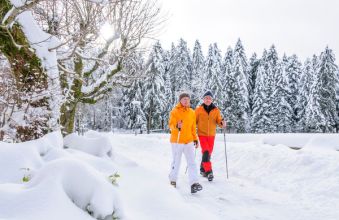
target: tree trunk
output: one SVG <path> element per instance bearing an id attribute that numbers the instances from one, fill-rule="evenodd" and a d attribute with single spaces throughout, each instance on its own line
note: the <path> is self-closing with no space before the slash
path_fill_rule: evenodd
<path id="1" fill-rule="evenodd" d="M 79 79 L 75 79 L 74 81 L 73 79 L 73 85 L 71 89 L 71 93 L 73 94 L 73 98 L 72 99 L 68 99 L 66 103 L 63 104 L 61 108 L 61 112 L 60 123 L 62 127 L 62 133 L 65 135 L 70 134 L 74 132 L 74 127 L 75 117 L 77 109 L 77 105 L 79 104 L 79 100 L 81 99 L 82 95 L 81 91 L 82 83 Z"/>
<path id="2" fill-rule="evenodd" d="M 61 112 L 60 123 L 62 127 L 62 133 L 65 135 L 73 133 L 74 129 L 74 126 L 76 110 L 77 103 L 69 101 L 69 102 L 63 104 L 61 108 Z"/>
<path id="3" fill-rule="evenodd" d="M 5 55 L 9 62 L 11 67 L 11 71 L 16 81 L 16 88 L 19 94 L 17 99 L 16 114 L 12 121 L 17 121 L 9 125 L 17 131 L 17 141 L 26 141 L 36 139 L 43 136 L 51 130 L 50 126 L 48 123 L 51 116 L 51 110 L 49 106 L 49 97 L 45 93 L 48 89 L 48 79 L 47 74 L 42 68 L 40 60 L 29 45 L 27 39 L 20 26 L 15 23 L 10 30 L 9 28 L 10 35 L 4 27 L 0 27 L 0 51 Z M 6 1 L 0 1 L 0 20 L 2 20 L 5 15 L 11 8 L 10 4 Z M 24 45 L 19 47 L 15 44 Z"/>
<path id="4" fill-rule="evenodd" d="M 77 60 L 76 58 L 74 62 L 75 68 L 75 72 L 77 75 L 73 81 L 71 88 L 68 88 L 67 78 L 65 75 L 61 75 L 61 86 L 64 92 L 65 89 L 70 89 L 69 97 L 66 97 L 67 99 L 66 103 L 63 104 L 61 108 L 61 112 L 60 123 L 62 127 L 62 131 L 63 135 L 65 135 L 70 134 L 74 132 L 74 125 L 76 112 L 78 103 L 79 103 L 82 98 L 83 94 L 81 91 L 82 85 L 83 84 L 80 78 L 83 69 L 83 65 L 82 61 L 80 57 L 79 56 Z"/>
<path id="5" fill-rule="evenodd" d="M 153 108 L 153 100 L 151 100 L 151 102 L 148 115 L 147 128 L 147 133 L 150 134 L 151 127 L 152 123 L 153 116 L 152 112 Z"/>

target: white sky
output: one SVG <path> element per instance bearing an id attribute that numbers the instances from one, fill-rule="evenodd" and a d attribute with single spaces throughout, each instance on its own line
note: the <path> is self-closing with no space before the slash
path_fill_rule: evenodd
<path id="1" fill-rule="evenodd" d="M 165 49 L 169 49 L 172 42 L 177 43 L 181 37 L 188 42 L 188 46 L 193 50 L 194 42 L 197 38 L 202 45 L 205 56 L 210 43 L 217 42 L 223 56 L 228 46 L 234 46 L 238 38 L 241 38 L 248 57 L 254 52 L 261 56 L 264 48 L 268 48 L 274 43 L 281 58 L 284 52 L 288 55 L 297 54 L 299 58 L 304 59 L 310 57 L 314 54 L 319 54 L 328 45 L 335 53 L 339 58 L 339 0 L 159 0 L 162 4 L 162 10 L 169 13 L 169 19 L 166 26 L 157 37 L 161 42 Z"/>

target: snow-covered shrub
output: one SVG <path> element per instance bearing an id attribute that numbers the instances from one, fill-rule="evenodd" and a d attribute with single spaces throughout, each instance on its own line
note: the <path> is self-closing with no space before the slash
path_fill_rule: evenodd
<path id="1" fill-rule="evenodd" d="M 61 187 L 71 201 L 84 211 L 88 211 L 95 219 L 103 219 L 113 214 L 113 211 L 117 216 L 122 215 L 119 199 L 115 188 L 103 175 L 87 164 L 78 160 L 70 159 L 59 159 L 49 163 L 36 173 L 36 175 L 27 183 L 29 189 L 43 183 L 50 183 L 52 189 Z"/>
<path id="2" fill-rule="evenodd" d="M 0 183 L 21 183 L 24 176 L 33 175 L 34 171 L 42 167 L 44 162 L 43 158 L 51 149 L 59 147 L 63 145 L 62 137 L 60 131 L 48 134 L 43 137 L 39 139 L 22 143 L 8 143 L 0 142 Z"/>
<path id="3" fill-rule="evenodd" d="M 74 133 L 66 136 L 64 139 L 64 146 L 67 148 L 76 149 L 87 153 L 93 155 L 100 157 L 106 157 L 113 158 L 113 149 L 111 144 L 108 138 L 94 133 L 95 132 L 93 132 L 85 136 L 80 136 Z"/>

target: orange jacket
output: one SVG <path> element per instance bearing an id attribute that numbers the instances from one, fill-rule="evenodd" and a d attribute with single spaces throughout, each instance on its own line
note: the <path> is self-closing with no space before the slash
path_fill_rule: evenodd
<path id="1" fill-rule="evenodd" d="M 175 143 L 186 144 L 198 139 L 197 137 L 196 130 L 196 119 L 195 114 L 193 109 L 182 106 L 179 102 L 172 110 L 170 114 L 169 123 L 169 127 L 171 131 L 171 136 L 170 141 L 171 143 Z M 179 140 L 178 142 L 178 137 L 179 131 L 177 127 L 177 123 L 179 122 L 182 121 L 182 126 L 180 134 Z"/>
<path id="2" fill-rule="evenodd" d="M 196 108 L 195 112 L 196 116 L 196 121 L 198 129 L 198 135 L 201 136 L 215 136 L 216 134 L 216 126 L 222 127 L 221 123 L 223 119 L 222 118 L 220 111 L 217 107 L 211 110 L 209 114 L 207 112 L 202 105 L 201 105 Z"/>

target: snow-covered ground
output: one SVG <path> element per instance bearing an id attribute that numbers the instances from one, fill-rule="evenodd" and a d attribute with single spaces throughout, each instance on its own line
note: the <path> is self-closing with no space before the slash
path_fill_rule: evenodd
<path id="1" fill-rule="evenodd" d="M 318 150 L 313 144 L 320 141 L 317 146 L 323 149 L 330 146 L 339 148 L 339 135 L 292 134 L 284 135 L 279 134 L 267 135 L 226 135 L 227 141 L 227 148 L 229 171 L 229 179 L 226 178 L 225 159 L 223 135 L 217 135 L 213 157 L 215 178 L 214 182 L 209 182 L 204 178 L 199 178 L 204 188 L 201 192 L 195 195 L 190 194 L 187 176 L 185 174 L 185 167 L 184 156 L 177 189 L 170 187 L 167 176 L 170 168 L 171 154 L 171 148 L 169 142 L 169 135 L 163 134 L 141 135 L 137 136 L 122 134 L 110 136 L 112 141 L 115 145 L 115 150 L 120 155 L 122 175 L 120 182 L 120 190 L 125 206 L 126 213 L 130 213 L 134 219 L 231 219 L 237 220 L 266 219 L 284 220 L 289 219 L 299 220 L 339 219 L 339 211 L 336 207 L 339 203 L 339 152 Z M 300 150 L 293 150 L 284 144 L 290 144 L 294 147 L 306 147 Z M 196 161 L 200 163 L 201 153 L 197 150 Z M 128 167 L 123 164 L 129 163 Z"/>
<path id="2" fill-rule="evenodd" d="M 200 182 L 204 188 L 202 192 L 192 195 L 189 188 L 184 159 L 182 165 L 177 188 L 170 187 L 168 179 L 171 159 L 171 150 L 168 134 L 135 135 L 131 134 L 117 134 L 89 132 L 83 137 L 72 135 L 62 140 L 58 133 L 51 134 L 39 140 L 20 144 L 10 144 L 0 143 L 0 220 L 15 220 L 68 219 L 72 220 L 95 219 L 112 219 L 112 213 L 121 219 L 157 220 L 170 219 L 182 220 L 195 219 L 220 219 L 249 220 L 253 219 L 334 220 L 339 219 L 339 211 L 337 207 L 339 198 L 339 136 L 331 134 L 326 135 L 316 134 L 227 135 L 227 147 L 229 179 L 226 178 L 224 145 L 222 134 L 217 136 L 212 159 L 215 177 L 213 183 L 200 176 Z M 118 186 L 111 183 L 108 177 L 117 172 L 121 176 L 116 179 Z M 201 154 L 198 149 L 196 156 L 197 165 L 200 161 Z M 299 150 L 293 150 L 287 146 L 303 148 Z M 28 177 L 29 182 L 23 182 L 22 177 Z M 68 147 L 63 150 L 62 145 Z"/>

